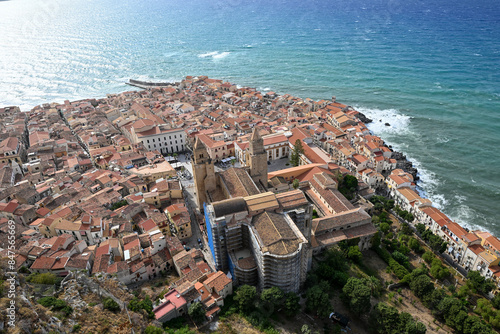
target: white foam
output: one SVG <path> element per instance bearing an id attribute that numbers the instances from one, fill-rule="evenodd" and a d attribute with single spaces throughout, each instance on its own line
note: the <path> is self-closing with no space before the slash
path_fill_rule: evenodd
<path id="1" fill-rule="evenodd" d="M 447 137 L 443 137 L 438 135 L 436 139 L 437 142 L 440 143 L 446 143 L 450 141 L 451 140 Z"/>
<path id="2" fill-rule="evenodd" d="M 213 59 L 221 59 L 226 57 L 231 53 L 229 52 L 223 52 L 212 56 Z"/>
<path id="3" fill-rule="evenodd" d="M 399 134 L 410 131 L 409 124 L 410 126 L 411 117 L 400 113 L 397 109 L 374 109 L 361 107 L 357 107 L 356 110 L 357 110 L 365 115 L 374 121 L 366 126 L 374 133 L 382 137 L 388 134 Z M 390 124 L 390 126 L 385 126 L 386 123 Z"/>
<path id="4" fill-rule="evenodd" d="M 211 58 L 215 60 L 216 59 L 221 59 L 226 57 L 232 52 L 227 52 L 212 51 L 214 52 L 210 52 L 201 54 L 198 55 L 199 58 Z"/>
<path id="5" fill-rule="evenodd" d="M 198 55 L 199 59 L 200 58 L 212 57 L 218 54 L 218 51 L 213 51 L 215 52 L 211 52 Z"/>

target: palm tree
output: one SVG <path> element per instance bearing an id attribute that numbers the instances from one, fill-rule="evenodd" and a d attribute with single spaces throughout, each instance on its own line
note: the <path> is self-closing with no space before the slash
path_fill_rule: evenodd
<path id="1" fill-rule="evenodd" d="M 378 296 L 379 293 L 381 288 L 381 283 L 379 279 L 373 276 L 370 276 L 364 280 L 366 280 L 366 285 L 370 288 L 372 297 L 373 296 Z"/>

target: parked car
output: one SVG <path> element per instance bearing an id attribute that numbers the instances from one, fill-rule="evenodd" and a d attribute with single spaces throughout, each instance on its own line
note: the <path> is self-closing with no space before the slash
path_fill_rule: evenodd
<path id="1" fill-rule="evenodd" d="M 332 322 L 340 324 L 344 328 L 348 326 L 350 321 L 349 318 L 341 314 L 336 312 L 332 312 L 329 317 L 330 318 Z"/>

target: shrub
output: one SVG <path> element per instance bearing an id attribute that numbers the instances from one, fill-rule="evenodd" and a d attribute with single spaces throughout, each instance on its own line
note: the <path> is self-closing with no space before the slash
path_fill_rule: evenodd
<path id="1" fill-rule="evenodd" d="M 391 258 L 390 262 L 389 260 L 389 265 L 393 273 L 400 279 L 402 279 L 409 273 L 407 269 L 403 266 L 393 259 Z"/>
<path id="2" fill-rule="evenodd" d="M 429 251 L 425 252 L 422 256 L 423 260 L 429 264 L 433 261 L 432 260 L 436 258 L 434 254 L 432 252 Z"/>
<path id="3" fill-rule="evenodd" d="M 103 305 L 104 309 L 110 310 L 111 312 L 115 312 L 120 310 L 120 307 L 118 303 L 111 298 L 109 297 L 107 297 L 103 299 Z"/>
<path id="4" fill-rule="evenodd" d="M 408 257 L 398 251 L 396 251 L 392 253 L 392 255 L 393 259 L 397 261 L 400 264 L 406 267 L 407 269 L 409 266 L 409 264 Z"/>

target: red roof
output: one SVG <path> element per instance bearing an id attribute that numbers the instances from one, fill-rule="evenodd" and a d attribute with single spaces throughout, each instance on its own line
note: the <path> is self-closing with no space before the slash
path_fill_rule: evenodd
<path id="1" fill-rule="evenodd" d="M 41 216 L 42 217 L 46 216 L 49 212 L 50 214 L 50 210 L 44 207 L 37 209 L 36 211 L 37 215 Z"/>
<path id="2" fill-rule="evenodd" d="M 186 301 L 175 289 L 170 291 L 167 295 L 164 296 L 165 302 L 159 306 L 154 309 L 153 310 L 156 320 L 160 319 L 165 315 L 172 311 L 172 310 L 181 308 L 186 305 Z"/>

